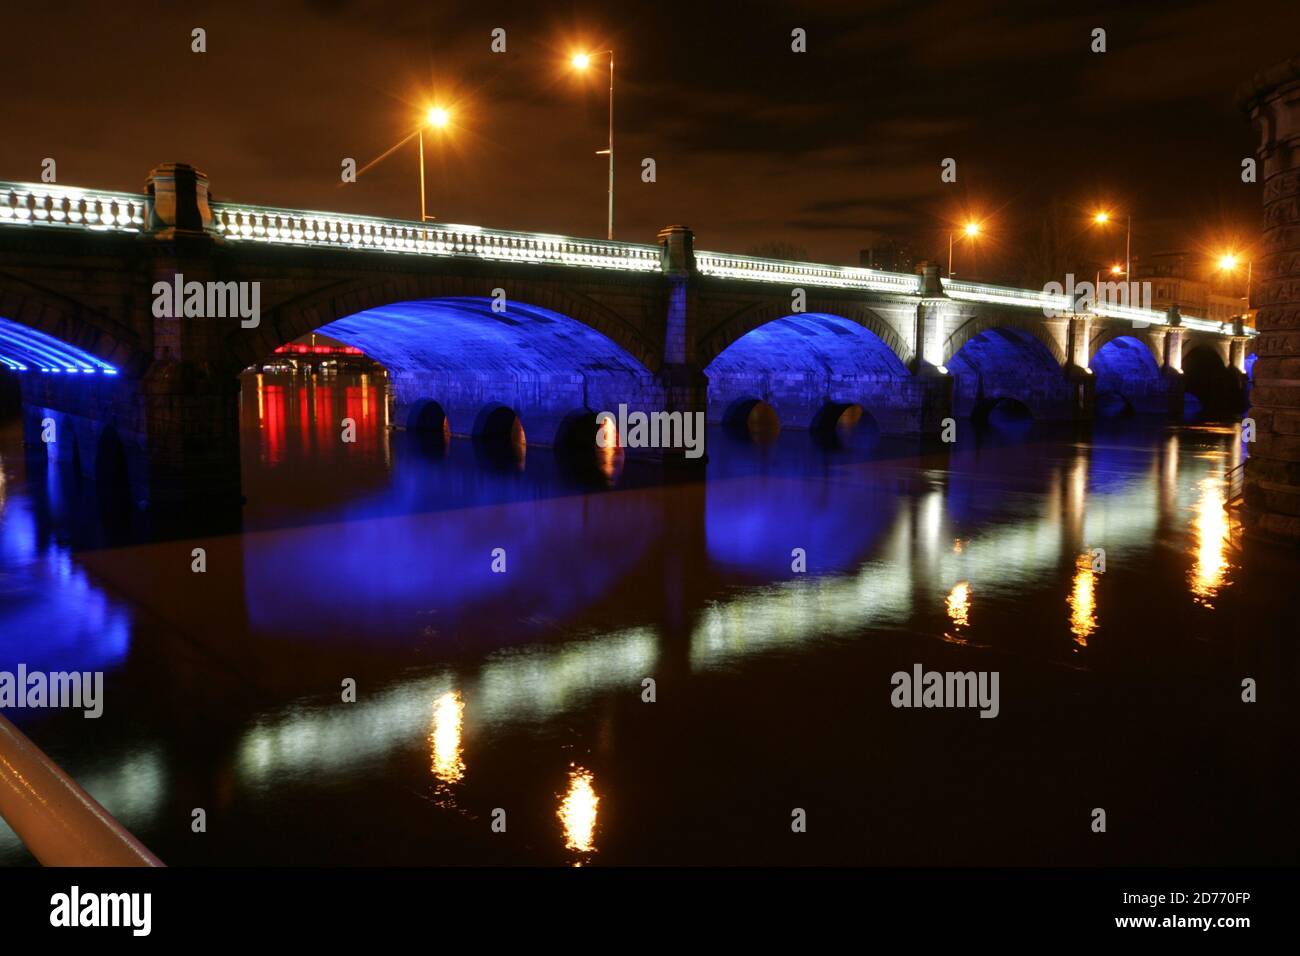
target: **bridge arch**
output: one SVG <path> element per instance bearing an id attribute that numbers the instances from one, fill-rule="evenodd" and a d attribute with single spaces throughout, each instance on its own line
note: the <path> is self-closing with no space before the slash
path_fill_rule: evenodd
<path id="1" fill-rule="evenodd" d="M 568 315 L 507 298 L 504 309 L 487 296 L 461 296 L 402 301 L 362 310 L 312 329 L 359 349 L 384 366 L 391 376 L 396 410 L 394 421 L 407 428 L 455 434 L 490 441 L 529 441 L 536 444 L 571 447 L 577 443 L 575 426 L 591 422 L 588 447 L 595 448 L 594 420 L 598 411 L 659 408 L 661 389 L 647 367 L 606 336 Z"/>
<path id="2" fill-rule="evenodd" d="M 1061 369 L 1066 363 L 1064 344 L 1040 316 L 1028 317 L 1008 312 L 996 314 L 982 312 L 967 319 L 955 328 L 946 339 L 942 351 L 945 365 L 965 347 L 968 342 L 994 330 L 1014 330 L 1020 340 L 1025 341 L 1027 336 L 1038 341 Z"/>
<path id="3" fill-rule="evenodd" d="M 733 313 L 703 333 L 699 339 L 696 352 L 699 363 L 706 368 L 723 352 L 745 336 L 776 320 L 791 316 L 789 295 L 785 295 L 779 299 L 760 301 Z M 894 325 L 876 311 L 861 302 L 815 295 L 807 298 L 804 315 L 819 314 L 833 316 L 861 327 L 887 346 L 903 366 L 912 360 L 913 352 Z"/>
<path id="4" fill-rule="evenodd" d="M 1166 414 L 1168 409 L 1168 386 L 1157 363 L 1157 358 L 1146 340 L 1131 335 L 1111 334 L 1099 343 L 1094 342 L 1095 350 L 1089 360 L 1095 383 L 1095 408 L 1097 416 L 1105 418 L 1131 414 Z"/>
<path id="5" fill-rule="evenodd" d="M 1067 419 L 1072 413 L 1072 394 L 1062 366 L 1063 351 L 1037 322 L 1026 320 L 999 321 L 971 319 L 952 334 L 944 346 L 945 364 L 953 380 L 953 413 L 983 421 L 1000 404 L 1020 415 L 1023 409 L 1039 419 Z"/>
<path id="6" fill-rule="evenodd" d="M 244 368 L 264 359 L 278 347 L 335 322 L 360 313 L 415 301 L 451 299 L 480 299 L 499 289 L 504 291 L 507 310 L 517 302 L 569 318 L 608 339 L 647 369 L 657 369 L 661 361 L 659 345 L 649 340 L 637 326 L 634 316 L 628 316 L 577 290 L 571 280 L 528 278 L 488 272 L 481 275 L 447 275 L 432 273 L 414 273 L 336 282 L 301 295 L 292 295 L 263 312 L 261 323 L 253 336 L 237 327 L 228 334 L 227 344 Z"/>
<path id="7" fill-rule="evenodd" d="M 1210 420 L 1224 421 L 1235 417 L 1244 407 L 1244 396 L 1236 372 L 1225 362 L 1223 351 L 1216 343 L 1197 342 L 1184 349 L 1182 357 L 1184 396 L 1184 418 L 1191 421 Z"/>
<path id="8" fill-rule="evenodd" d="M 99 368 L 106 367 L 116 371 L 142 371 L 151 358 L 145 351 L 137 333 L 129 327 L 68 297 L 39 288 L 0 273 L 0 368 L 27 369 L 39 372 L 43 366 L 73 368 L 89 365 Z"/>
<path id="9" fill-rule="evenodd" d="M 743 412 L 747 418 L 770 407 L 782 427 L 811 430 L 827 422 L 828 406 L 843 411 L 851 406 L 866 410 L 886 430 L 907 412 L 914 381 L 893 347 L 858 321 L 838 314 L 819 311 L 780 315 L 744 333 L 711 359 L 704 371 L 708 379 L 709 419 L 716 423 L 735 425 L 736 416 Z"/>

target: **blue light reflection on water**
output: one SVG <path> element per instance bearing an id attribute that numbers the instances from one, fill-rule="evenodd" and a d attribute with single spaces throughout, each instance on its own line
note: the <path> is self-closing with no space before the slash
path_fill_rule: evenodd
<path id="1" fill-rule="evenodd" d="M 34 513 L 37 504 L 24 493 L 6 497 L 0 522 L 0 668 L 11 670 L 21 661 L 31 670 L 51 671 L 74 670 L 111 670 L 125 659 L 129 646 L 131 611 L 96 584 L 78 564 L 74 555 L 48 532 Z M 6 468 L 6 461 L 0 457 L 0 468 Z"/>
<path id="2" fill-rule="evenodd" d="M 680 506 L 690 497 L 619 485 L 614 491 L 584 491 L 563 479 L 550 456 L 530 452 L 522 471 L 487 468 L 463 442 L 435 456 L 398 440 L 385 460 L 377 444 L 366 446 L 379 464 L 356 494 L 343 495 L 294 528 L 263 527 L 240 537 L 249 629 L 293 639 L 296 647 L 347 641 L 358 654 L 409 638 L 413 622 L 426 621 L 443 634 L 492 625 L 518 643 L 561 630 L 585 607 L 642 578 L 649 555 L 664 544 L 667 525 L 701 525 L 704 552 L 687 560 L 688 572 L 728 583 L 691 617 L 687 657 L 692 673 L 733 666 L 772 652 L 810 654 L 827 638 L 849 639 L 873 627 L 911 628 L 966 580 L 976 628 L 990 604 L 1057 587 L 1058 567 L 1079 548 L 1104 541 L 1114 563 L 1134 565 L 1149 555 L 1160 522 L 1185 530 L 1191 506 L 1217 514 L 1212 484 L 1232 462 L 1221 436 L 1160 430 L 1099 432 L 1091 442 L 987 437 L 929 459 L 825 453 L 793 431 L 772 449 L 725 445 L 714 435 L 701 509 Z M 633 685 L 665 654 L 665 637 L 639 604 L 630 604 L 625 627 L 484 659 L 476 665 L 399 677 L 351 718 L 320 702 L 254 714 L 238 740 L 237 779 L 273 799 L 278 787 L 311 777 L 345 777 L 365 752 L 369 770 L 428 731 L 431 694 L 460 693 L 468 730 L 550 721 L 594 698 Z M 1 653 L 29 661 L 43 649 L 46 668 L 117 667 L 126 659 L 132 616 L 80 571 L 76 557 L 32 515 L 67 503 L 53 493 L 36 505 L 29 482 L 60 485 L 35 474 L 10 492 L 0 527 L 0 564 L 4 577 Z M 153 818 L 167 783 L 166 760 L 135 740 L 120 762 L 148 753 L 155 793 L 106 798 Z M 1221 543 L 1203 531 L 1195 589 L 1212 590 L 1229 584 L 1232 570 L 1214 559 Z M 294 453 L 262 467 L 302 478 L 319 459 Z M 809 575 L 790 574 L 790 547 L 808 549 Z M 508 573 L 491 573 L 493 547 L 506 548 Z M 316 481 L 348 483 L 356 474 L 316 472 Z M 647 581 L 645 603 L 663 600 L 660 581 Z M 1053 604 L 1060 629 L 1069 620 L 1063 594 Z M 1102 593 L 1097 613 L 1100 628 L 1113 628 Z"/>

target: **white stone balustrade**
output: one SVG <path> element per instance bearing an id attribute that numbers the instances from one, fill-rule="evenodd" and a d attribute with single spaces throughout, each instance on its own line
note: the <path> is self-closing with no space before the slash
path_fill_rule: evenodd
<path id="1" fill-rule="evenodd" d="M 464 225 L 414 222 L 212 201 L 212 231 L 228 240 L 360 249 L 391 253 L 462 257 L 656 273 L 662 271 L 660 246 L 491 229 Z M 145 231 L 145 195 L 44 184 L 0 182 L 0 225 L 68 227 L 101 231 L 141 232 Z M 862 268 L 770 259 L 697 250 L 693 255 L 698 274 L 740 280 L 911 295 L 921 293 L 921 278 L 917 275 Z M 943 289 L 951 299 L 1069 313 L 1073 305 L 1066 296 L 1037 291 L 943 279 Z M 1166 325 L 1169 317 L 1162 312 L 1119 305 L 1102 305 L 1096 310 L 1099 315 L 1153 325 Z M 1191 329 L 1232 335 L 1228 325 L 1193 316 L 1183 316 L 1181 322 Z"/>
<path id="2" fill-rule="evenodd" d="M 914 274 L 902 274 L 863 268 L 847 267 L 761 258 L 721 253 L 697 251 L 694 256 L 697 271 L 705 275 L 753 281 L 777 282 L 794 286 L 817 286 L 865 290 L 913 295 L 919 293 L 920 277 Z"/>
<path id="3" fill-rule="evenodd" d="M 51 184 L 0 183 L 0 224 L 51 226 L 60 226 L 105 231 L 141 232 L 144 228 L 145 195 L 82 189 Z"/>
<path id="4" fill-rule="evenodd" d="M 213 225 L 217 233 L 229 239 L 374 250 L 383 252 L 466 257 L 648 272 L 660 272 L 660 251 L 657 246 L 487 229 L 471 226 L 411 222 L 212 202 Z"/>

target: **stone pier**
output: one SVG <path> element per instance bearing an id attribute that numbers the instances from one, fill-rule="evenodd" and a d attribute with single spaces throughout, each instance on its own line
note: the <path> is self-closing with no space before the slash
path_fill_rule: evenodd
<path id="1" fill-rule="evenodd" d="M 1258 534 L 1300 543 L 1300 60 L 1299 56 L 1260 72 L 1242 94 L 1242 106 L 1249 114 L 1258 135 L 1257 160 L 1264 207 L 1264 251 L 1254 264 L 1254 297 L 1259 308 L 1251 415 L 1257 424 L 1257 437 L 1246 464 L 1244 492 L 1250 528 Z"/>

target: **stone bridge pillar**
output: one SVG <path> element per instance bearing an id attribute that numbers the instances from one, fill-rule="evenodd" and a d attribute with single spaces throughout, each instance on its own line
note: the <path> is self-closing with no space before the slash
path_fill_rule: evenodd
<path id="1" fill-rule="evenodd" d="M 938 263 L 922 262 L 918 268 L 921 279 L 920 301 L 916 305 L 912 335 L 914 355 L 908 367 L 912 377 L 905 399 L 906 406 L 914 410 L 915 418 L 908 431 L 931 436 L 941 433 L 943 420 L 952 414 L 953 378 L 941 369 L 946 328 L 945 320 L 953 303 L 943 290 Z"/>
<path id="2" fill-rule="evenodd" d="M 693 231 L 682 225 L 671 225 L 657 233 L 666 285 L 666 309 L 662 367 L 655 373 L 665 395 L 665 410 L 707 414 L 708 380 L 695 358 L 695 317 L 699 312 L 694 277 Z M 707 450 L 704 458 L 688 460 L 701 465 L 707 457 Z"/>
<path id="3" fill-rule="evenodd" d="M 1085 314 L 1069 315 L 1066 333 L 1067 338 L 1065 353 L 1066 358 L 1064 372 L 1070 385 L 1073 417 L 1079 420 L 1091 419 L 1094 413 L 1096 386 L 1095 376 L 1090 369 L 1089 346 L 1091 338 L 1091 315 Z"/>
<path id="4" fill-rule="evenodd" d="M 213 230 L 206 175 L 186 164 L 165 163 L 152 170 L 146 182 L 146 228 L 155 244 L 151 256 L 150 289 L 142 290 L 137 308 L 149 309 L 152 315 L 152 361 L 136 381 L 141 403 L 141 430 L 133 439 L 144 446 L 148 467 L 147 487 L 138 492 L 152 506 L 186 505 L 195 501 L 237 503 L 240 497 L 239 398 L 238 364 L 227 352 L 226 343 L 233 319 L 159 316 L 152 289 L 160 282 L 174 288 L 178 275 L 184 283 L 218 281 L 213 251 L 220 241 Z"/>
<path id="5" fill-rule="evenodd" d="M 1228 348 L 1227 365 L 1233 376 L 1237 393 L 1238 407 L 1244 409 L 1248 406 L 1249 399 L 1250 384 L 1246 368 L 1246 359 L 1249 347 L 1249 340 L 1244 333 L 1244 323 L 1240 317 L 1234 321 L 1235 334 L 1229 342 Z"/>
<path id="6" fill-rule="evenodd" d="M 1181 325 L 1181 317 L 1177 304 L 1169 306 L 1167 315 L 1169 324 L 1163 331 L 1161 347 L 1161 372 L 1167 391 L 1169 416 L 1176 421 L 1182 421 L 1185 382 L 1182 370 L 1182 358 L 1185 330 Z"/>
<path id="7" fill-rule="evenodd" d="M 1246 358 L 1249 339 L 1242 332 L 1242 322 L 1237 319 L 1236 326 L 1237 334 L 1231 339 L 1229 353 L 1229 366 L 1242 375 L 1246 375 Z"/>
<path id="8" fill-rule="evenodd" d="M 1259 180 L 1263 185 L 1265 251 L 1257 266 L 1259 311 L 1251 415 L 1257 423 L 1257 437 L 1245 466 L 1244 495 L 1250 529 L 1259 534 L 1300 543 L 1300 59 L 1296 57 L 1260 72 L 1242 93 L 1241 105 L 1251 118 L 1259 140 L 1257 151 Z"/>

